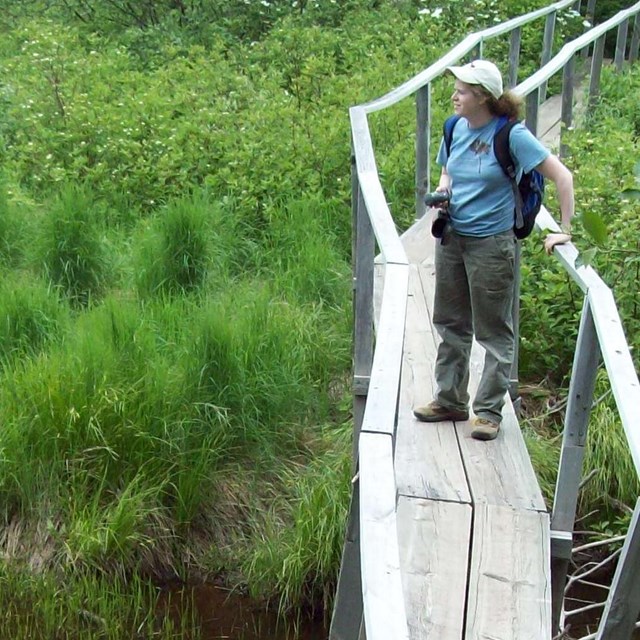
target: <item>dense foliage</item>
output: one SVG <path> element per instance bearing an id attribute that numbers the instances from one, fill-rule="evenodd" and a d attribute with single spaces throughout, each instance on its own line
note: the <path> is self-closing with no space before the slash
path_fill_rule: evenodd
<path id="1" fill-rule="evenodd" d="M 0 44 L 0 267 L 3 277 L 0 289 L 0 518 L 5 556 L 46 570 L 113 573 L 136 570 L 154 575 L 225 575 L 230 584 L 249 585 L 257 597 L 275 597 L 286 607 L 328 599 L 339 562 L 349 487 L 350 219 L 349 106 L 380 96 L 434 61 L 465 34 L 541 5 L 535 2 L 382 0 L 162 1 L 34 0 L 0 3 L 5 36 Z M 638 263 L 637 203 L 620 201 L 618 191 L 632 183 L 640 117 L 636 102 L 638 75 L 604 81 L 605 102 L 588 133 L 572 132 L 570 164 L 578 177 L 578 209 L 601 208 L 614 241 L 592 258 L 617 293 L 631 342 L 635 344 L 638 312 L 633 283 Z M 525 378 L 563 383 L 570 366 L 581 297 L 532 241 L 526 250 L 523 296 L 523 361 Z M 371 118 L 380 173 L 397 225 L 405 228 L 413 218 L 415 108 L 409 101 Z M 540 28 L 523 30 L 522 77 L 537 66 Z M 433 83 L 434 132 L 448 111 L 450 85 L 446 81 Z M 556 44 L 586 28 L 576 11 L 561 14 Z M 484 51 L 504 66 L 509 42 L 491 40 Z M 597 155 L 616 163 L 614 186 L 609 167 L 593 160 Z M 58 625 L 57 614 L 34 623 Z"/>

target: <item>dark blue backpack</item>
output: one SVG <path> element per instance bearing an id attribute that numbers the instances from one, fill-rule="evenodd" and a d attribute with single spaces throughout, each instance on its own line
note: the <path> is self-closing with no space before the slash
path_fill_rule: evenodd
<path id="1" fill-rule="evenodd" d="M 493 143 L 495 156 L 504 172 L 511 182 L 515 198 L 514 221 L 514 234 L 519 239 L 525 238 L 532 232 L 537 214 L 540 210 L 544 195 L 544 177 L 535 169 L 522 175 L 520 181 L 516 181 L 516 166 L 509 149 L 509 137 L 512 127 L 519 122 L 502 116 L 499 121 Z M 454 128 L 460 117 L 454 114 L 445 121 L 443 129 L 444 141 L 448 156 L 449 155 L 452 141 Z"/>

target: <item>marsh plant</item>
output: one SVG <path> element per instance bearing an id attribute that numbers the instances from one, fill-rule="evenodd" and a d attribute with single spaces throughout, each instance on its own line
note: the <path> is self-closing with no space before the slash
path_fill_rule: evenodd
<path id="1" fill-rule="evenodd" d="M 189 607 L 184 607 L 185 614 L 179 620 L 158 608 L 159 590 L 149 581 L 133 574 L 126 582 L 110 580 L 87 573 L 43 573 L 37 575 L 3 566 L 0 570 L 0 604 L 4 612 L 0 619 L 0 636 L 14 640 L 87 639 L 123 640 L 124 638 L 151 637 L 161 640 L 174 640 L 181 637 L 196 640 L 200 637 L 196 621 L 188 614 Z"/>
<path id="2" fill-rule="evenodd" d="M 41 222 L 39 237 L 36 244 L 36 259 L 42 267 L 44 274 L 74 305 L 85 306 L 92 300 L 98 300 L 106 288 L 111 274 L 107 247 L 105 242 L 103 225 L 98 215 L 99 207 L 88 188 L 78 183 L 70 183 L 63 186 L 47 207 Z"/>

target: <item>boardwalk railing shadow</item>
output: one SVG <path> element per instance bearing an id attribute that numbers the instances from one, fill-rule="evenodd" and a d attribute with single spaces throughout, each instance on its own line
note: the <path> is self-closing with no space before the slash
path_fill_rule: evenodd
<path id="1" fill-rule="evenodd" d="M 521 26 L 545 18 L 540 70 L 513 88 L 526 99 L 526 125 L 537 135 L 540 109 L 550 78 L 562 71 L 561 119 L 565 126 L 573 125 L 575 60 L 590 54 L 588 103 L 597 100 L 606 34 L 617 31 L 615 69 L 637 60 L 640 35 L 640 2 L 568 43 L 554 56 L 551 51 L 556 13 L 576 3 L 560 2 L 469 36 L 432 65 L 380 99 L 350 108 L 353 147 L 352 206 L 354 237 L 354 470 L 353 495 L 330 635 L 331 640 L 355 640 L 359 638 L 394 640 L 423 637 L 408 620 L 406 578 L 402 576 L 398 530 L 398 490 L 395 458 L 398 417 L 402 409 L 401 384 L 412 264 L 397 231 L 379 178 L 367 115 L 415 95 L 418 125 L 416 135 L 416 225 L 421 224 L 425 212 L 422 200 L 430 182 L 429 151 L 431 135 L 430 83 L 469 54 L 481 57 L 485 40 L 510 34 L 509 78 L 512 86 L 517 78 Z M 572 244 L 555 248 L 555 255 L 586 294 L 570 386 L 559 473 L 549 530 L 553 602 L 548 627 L 533 637 L 548 638 L 559 631 L 567 569 L 572 547 L 573 528 L 597 364 L 603 358 L 637 472 L 640 476 L 640 431 L 635 427 L 640 403 L 640 388 L 612 293 L 591 267 L 577 265 L 578 252 Z M 638 502 L 596 638 L 621 640 L 630 637 L 640 606 L 640 575 L 635 569 L 640 551 L 640 501 Z M 544 207 L 537 221 L 541 230 L 558 230 L 553 218 Z M 490 637 L 474 632 L 473 621 L 460 624 L 461 638 Z M 376 289 L 376 259 L 383 274 Z M 633 31 L 629 47 L 628 31 L 633 19 Z M 471 567 L 469 580 L 479 579 Z M 478 587 L 467 584 L 467 595 Z"/>

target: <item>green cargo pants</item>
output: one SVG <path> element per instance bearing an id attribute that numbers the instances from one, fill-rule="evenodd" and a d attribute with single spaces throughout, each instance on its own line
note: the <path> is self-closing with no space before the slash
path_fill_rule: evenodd
<path id="1" fill-rule="evenodd" d="M 468 408 L 469 360 L 473 336 L 485 351 L 484 366 L 479 385 L 472 407 L 477 416 L 496 422 L 501 420 L 505 394 L 509 388 L 511 368 L 514 350 L 514 335 L 512 317 L 516 241 L 512 231 L 482 238 L 457 235 L 450 227 L 445 238 L 445 244 L 437 243 L 435 256 L 436 282 L 433 322 L 440 338 L 435 368 L 437 388 L 436 401 L 447 408 L 464 410 Z"/>

